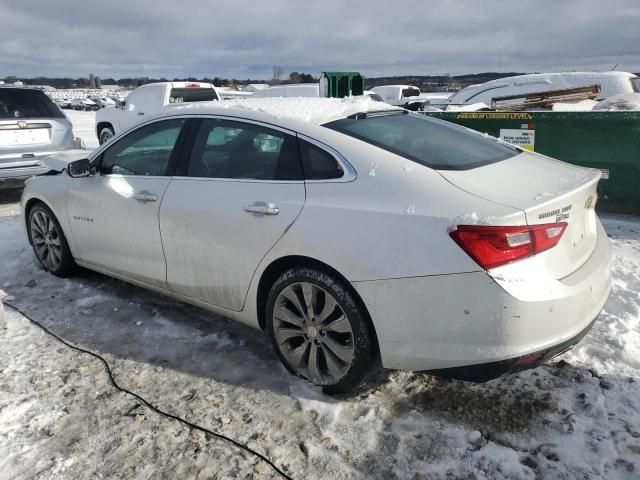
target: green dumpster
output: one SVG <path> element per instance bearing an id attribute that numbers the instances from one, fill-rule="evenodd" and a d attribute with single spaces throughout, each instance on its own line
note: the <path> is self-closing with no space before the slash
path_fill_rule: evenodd
<path id="1" fill-rule="evenodd" d="M 363 95 L 364 91 L 364 78 L 359 72 L 322 72 L 320 83 L 320 88 L 321 96 L 327 97 L 340 98 L 358 95 Z"/>
<path id="2" fill-rule="evenodd" d="M 640 112 L 591 112 L 421 112 L 427 115 L 455 123 L 500 138 L 528 149 L 573 164 L 600 169 L 603 175 L 599 185 L 600 198 L 606 200 L 617 209 L 637 212 L 640 208 Z"/>

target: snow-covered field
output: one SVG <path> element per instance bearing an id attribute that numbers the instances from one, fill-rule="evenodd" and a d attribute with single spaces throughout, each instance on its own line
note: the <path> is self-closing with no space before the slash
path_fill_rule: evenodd
<path id="1" fill-rule="evenodd" d="M 160 408 L 244 442 L 267 455 L 295 479 L 557 479 L 640 479 L 640 218 L 604 215 L 614 254 L 614 287 L 611 297 L 593 329 L 575 349 L 546 366 L 479 385 L 401 372 L 387 372 L 354 397 L 331 398 L 285 372 L 261 332 L 119 281 L 86 270 L 67 280 L 50 276 L 38 266 L 26 239 L 19 210 L 12 197 L 0 194 L 0 287 L 12 296 L 11 301 L 66 340 L 101 354 L 109 361 L 120 384 L 139 393 Z M 106 375 L 98 361 L 63 346 L 8 308 L 7 328 L 0 333 L 0 479 L 177 479 L 279 478 L 270 468 L 232 446 L 159 416 L 109 385 Z M 93 133 L 93 112 L 69 112 L 77 134 L 98 144 Z"/>

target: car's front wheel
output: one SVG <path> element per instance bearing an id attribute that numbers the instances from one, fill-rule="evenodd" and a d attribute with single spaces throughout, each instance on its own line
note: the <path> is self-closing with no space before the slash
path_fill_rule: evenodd
<path id="1" fill-rule="evenodd" d="M 50 209 L 43 204 L 39 203 L 31 208 L 29 212 L 27 228 L 30 242 L 39 261 L 46 270 L 57 276 L 64 277 L 69 276 L 75 267 L 75 263 L 71 253 L 65 236 L 59 223 Z"/>
<path id="2" fill-rule="evenodd" d="M 105 143 L 115 135 L 113 130 L 109 127 L 104 127 L 100 132 L 99 141 L 100 145 L 104 144 Z"/>
<path id="3" fill-rule="evenodd" d="M 267 328 L 272 343 L 280 359 L 289 371 L 308 380 L 314 384 L 322 386 L 325 393 L 342 393 L 354 389 L 377 367 L 374 335 L 366 313 L 357 300 L 346 281 L 323 269 L 307 267 L 293 268 L 282 274 L 270 289 L 266 309 Z"/>

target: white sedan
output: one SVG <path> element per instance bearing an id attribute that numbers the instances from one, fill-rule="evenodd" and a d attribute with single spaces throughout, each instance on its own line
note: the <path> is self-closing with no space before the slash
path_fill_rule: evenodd
<path id="1" fill-rule="evenodd" d="M 508 145 L 458 126 L 363 99 L 268 99 L 174 108 L 138 124 L 84 158 L 52 158 L 50 174 L 29 179 L 21 199 L 29 239 L 42 266 L 55 275 L 66 276 L 78 265 L 178 298 L 266 331 L 280 359 L 290 371 L 332 392 L 350 391 L 379 367 L 431 372 L 471 380 L 486 380 L 510 371 L 532 367 L 570 348 L 589 330 L 607 300 L 611 286 L 609 241 L 594 211 L 599 171 L 577 167 Z"/>

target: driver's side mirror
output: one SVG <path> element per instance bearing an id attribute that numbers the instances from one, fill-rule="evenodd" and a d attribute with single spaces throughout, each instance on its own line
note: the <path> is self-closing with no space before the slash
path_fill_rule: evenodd
<path id="1" fill-rule="evenodd" d="M 91 163 L 88 159 L 82 159 L 68 163 L 68 173 L 70 177 L 75 178 L 89 177 L 95 173 L 95 169 Z"/>
<path id="2" fill-rule="evenodd" d="M 116 107 L 122 109 L 124 109 L 126 104 L 125 100 L 119 100 L 117 101 L 116 102 Z"/>

